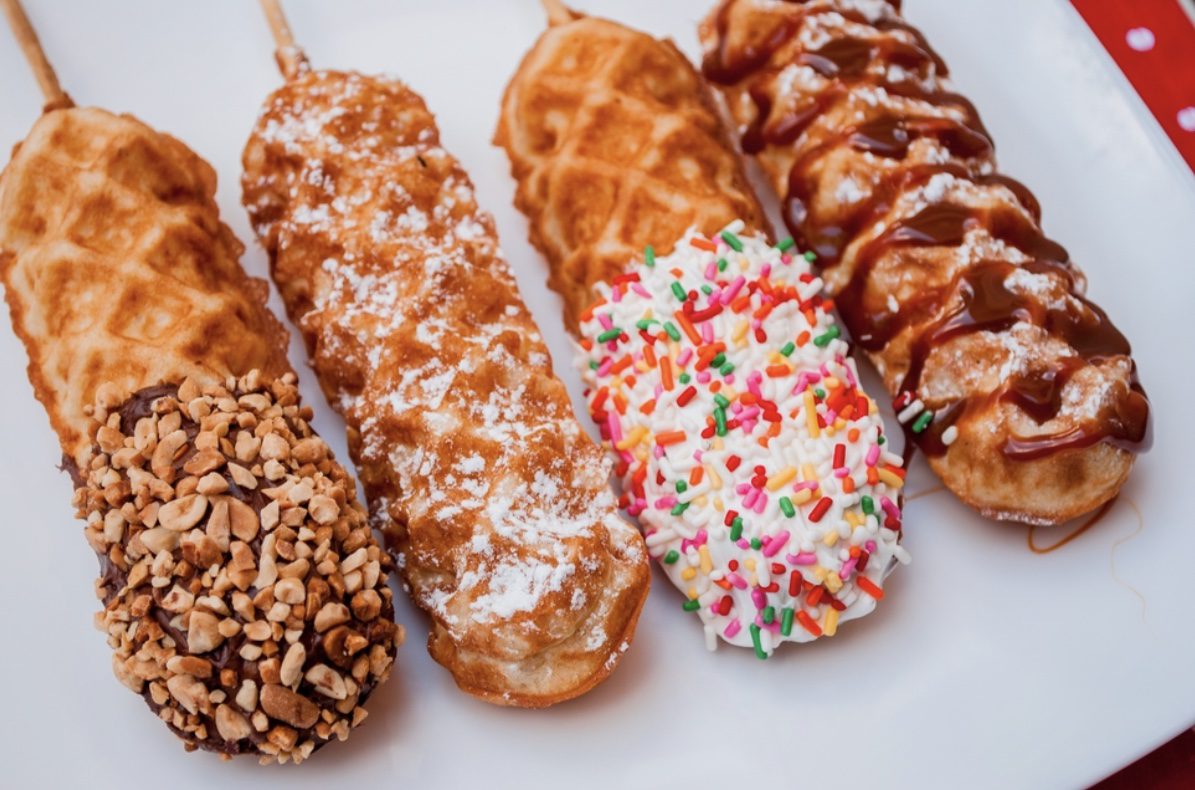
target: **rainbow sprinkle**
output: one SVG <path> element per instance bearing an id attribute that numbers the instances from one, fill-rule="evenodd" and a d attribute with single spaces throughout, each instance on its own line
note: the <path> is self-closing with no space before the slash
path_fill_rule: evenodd
<path id="1" fill-rule="evenodd" d="M 651 553 L 686 596 L 682 608 L 700 615 L 711 648 L 719 638 L 768 658 L 782 641 L 807 641 L 836 633 L 839 622 L 864 616 L 883 598 L 883 579 L 896 563 L 909 561 L 900 543 L 899 490 L 905 481 L 901 458 L 884 449 L 883 428 L 873 401 L 859 388 L 857 372 L 807 255 L 797 253 L 791 239 L 774 246 L 736 222 L 709 238 L 690 231 L 669 256 L 651 249 L 612 285 L 599 285 L 599 300 L 585 314 L 581 329 L 589 407 L 623 484 L 622 506 L 640 521 Z"/>

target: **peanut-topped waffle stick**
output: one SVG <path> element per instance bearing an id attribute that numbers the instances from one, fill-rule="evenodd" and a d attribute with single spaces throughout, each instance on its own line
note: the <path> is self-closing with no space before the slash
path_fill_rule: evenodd
<path id="1" fill-rule="evenodd" d="M 788 239 L 773 246 L 764 217 L 699 75 L 675 46 L 606 20 L 582 16 L 551 0 L 544 3 L 551 23 L 512 77 L 503 101 L 497 139 L 509 155 L 518 185 L 516 203 L 530 218 L 531 239 L 548 258 L 551 286 L 561 293 L 578 327 L 591 413 L 615 459 L 628 513 L 639 517 L 650 551 L 684 595 L 682 609 L 699 615 L 710 650 L 722 639 L 767 658 L 782 641 L 806 641 L 835 634 L 840 622 L 867 615 L 884 595 L 884 577 L 907 556 L 900 544 L 901 458 L 886 451 L 882 422 L 863 390 L 818 280 Z"/>
<path id="2" fill-rule="evenodd" d="M 292 320 L 300 327 L 327 398 L 344 416 L 375 524 L 383 531 L 416 602 L 432 616 L 429 650 L 466 692 L 496 704 L 541 707 L 580 695 L 608 676 L 628 646 L 647 590 L 649 574 L 642 539 L 618 514 L 601 453 L 576 422 L 564 386 L 552 374 L 549 355 L 501 255 L 492 219 L 476 205 L 471 183 L 458 162 L 440 146 L 435 121 L 420 97 L 400 82 L 348 72 L 310 70 L 288 34 L 276 2 L 262 2 L 270 15 L 286 83 L 269 97 L 244 153 L 244 202 L 271 260 L 272 272 Z"/>
<path id="3" fill-rule="evenodd" d="M 997 174 L 993 146 L 972 104 L 950 88 L 945 64 L 900 14 L 898 0 L 816 0 L 801 3 L 766 0 L 723 0 L 702 24 L 706 76 L 720 88 L 742 133 L 743 148 L 757 157 L 785 204 L 785 220 L 799 241 L 813 249 L 847 327 L 882 375 L 912 439 L 950 490 L 986 516 L 1042 524 L 1054 524 L 1096 509 L 1116 496 L 1149 437 L 1149 403 L 1137 380 L 1129 344 L 1100 308 L 1084 297 L 1086 280 L 1064 250 L 1042 234 L 1038 202 L 1021 184 Z"/>
<path id="4" fill-rule="evenodd" d="M 300 406 L 295 377 L 285 357 L 286 331 L 265 307 L 266 283 L 247 277 L 237 261 L 243 248 L 218 218 L 211 167 L 181 143 L 126 115 L 75 107 L 59 86 L 16 0 L 3 0 L 4 9 L 43 89 L 47 107 L 0 176 L 0 270 L 15 332 L 27 349 L 29 379 L 61 443 L 64 464 L 75 483 L 74 503 L 102 567 L 95 589 L 105 607 L 95 620 L 113 648 L 113 670 L 188 747 L 298 763 L 332 738 L 342 739 L 365 717 L 364 700 L 388 676 L 402 630 L 394 625 L 391 593 L 385 583 L 390 561 L 372 537 L 351 478 L 310 426 L 311 409 Z"/>

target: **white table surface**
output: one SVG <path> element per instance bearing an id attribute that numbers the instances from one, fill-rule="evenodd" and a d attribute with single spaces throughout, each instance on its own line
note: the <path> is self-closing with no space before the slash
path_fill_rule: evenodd
<path id="1" fill-rule="evenodd" d="M 984 522 L 944 493 L 916 500 L 907 509 L 906 543 L 915 562 L 893 576 L 878 612 L 809 647 L 788 645 L 766 664 L 741 649 L 706 653 L 697 619 L 681 613 L 677 594 L 658 576 L 632 648 L 613 678 L 579 701 L 545 711 L 506 710 L 464 697 L 424 650 L 425 620 L 399 595 L 398 618 L 409 630 L 393 679 L 372 697 L 370 719 L 346 744 L 332 745 L 296 771 L 186 754 L 138 698 L 114 681 L 103 636 L 91 628 L 95 560 L 71 514 L 69 480 L 55 470 L 58 446 L 23 374 L 25 353 L 4 322 L 0 327 L 0 437 L 0 493 L 7 545 L 0 570 L 1 786 L 348 787 L 704 788 L 717 786 L 840 787 L 1080 787 L 1145 753 L 1195 721 L 1195 598 L 1190 589 L 1195 533 L 1184 496 L 1191 490 L 1191 417 L 1195 267 L 1195 180 L 1069 4 L 1061 0 L 906 0 L 906 13 L 946 58 L 961 90 L 974 99 L 997 140 L 1004 169 L 1035 189 L 1045 209 L 1045 225 L 1089 273 L 1090 290 L 1132 341 L 1156 419 L 1156 447 L 1140 461 L 1121 502 L 1098 528 L 1046 557 L 1028 552 L 1024 527 Z M 268 35 L 255 3 L 232 0 L 198 3 L 29 1 L 31 15 L 68 91 L 78 102 L 131 112 L 184 140 L 217 167 L 223 217 L 246 242 L 252 238 L 239 198 L 239 154 L 263 97 L 278 84 Z M 503 153 L 489 144 L 504 83 L 543 25 L 535 0 L 292 2 L 287 6 L 296 35 L 316 65 L 400 74 L 425 96 L 439 118 L 445 143 L 469 168 L 483 204 L 493 212 L 521 286 L 575 398 L 579 396 L 557 299 L 544 288 L 545 267 L 528 244 Z M 577 5 L 674 39 L 696 55 L 695 23 L 708 6 L 700 0 L 591 0 Z M 41 105 L 12 39 L 0 33 L 0 147 L 21 140 Z M 344 458 L 343 430 L 304 369 L 303 392 L 320 413 L 316 426 Z M 251 273 L 265 275 L 265 256 L 251 241 L 243 262 Z M 909 489 L 928 490 L 935 482 L 918 461 Z"/>

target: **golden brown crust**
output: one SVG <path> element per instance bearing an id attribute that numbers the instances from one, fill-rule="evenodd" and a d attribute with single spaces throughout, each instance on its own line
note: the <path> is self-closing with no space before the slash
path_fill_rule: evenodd
<path id="1" fill-rule="evenodd" d="M 647 589 L 646 553 L 637 532 L 618 517 L 600 451 L 577 424 L 564 388 L 551 372 L 549 356 L 498 248 L 491 218 L 476 206 L 470 182 L 458 162 L 440 147 L 434 120 L 419 97 L 401 83 L 349 73 L 311 71 L 271 95 L 245 151 L 244 201 L 272 261 L 273 274 L 292 318 L 300 327 L 327 397 L 344 416 L 375 522 L 386 535 L 416 601 L 434 620 L 428 648 L 467 692 L 501 705 L 544 706 L 579 695 L 606 676 L 626 649 Z"/>
<path id="2" fill-rule="evenodd" d="M 698 73 L 674 45 L 606 20 L 580 16 L 576 20 L 548 28 L 524 59 L 505 91 L 495 142 L 507 150 L 518 186 L 515 203 L 530 219 L 530 239 L 549 261 L 549 286 L 564 296 L 567 326 L 575 332 L 578 317 L 593 300 L 593 286 L 616 276 L 650 244 L 664 255 L 691 225 L 712 234 L 739 217 L 754 228 L 771 231 Z"/>
<path id="3" fill-rule="evenodd" d="M 828 0 L 797 4 L 748 0 L 725 0 L 702 23 L 707 75 L 721 88 L 731 113 L 785 204 L 786 220 L 799 240 L 821 253 L 826 283 L 855 338 L 880 371 L 894 397 L 907 391 L 937 416 L 920 441 L 931 466 L 953 492 L 986 516 L 1052 525 L 1095 509 L 1116 495 L 1136 457 L 1126 448 L 1144 436 L 1146 404 L 1137 384 L 1127 342 L 1084 296 L 1084 276 L 1041 231 L 1037 203 L 1020 184 L 996 175 L 993 149 L 970 103 L 952 92 L 941 61 L 888 2 Z M 953 419 L 958 438 L 946 447 L 929 440 Z M 1116 443 L 1099 441 L 1111 425 Z"/>
<path id="4" fill-rule="evenodd" d="M 285 357 L 286 331 L 264 307 L 267 285 L 246 275 L 237 262 L 243 247 L 220 221 L 214 200 L 215 176 L 210 167 L 176 139 L 156 132 L 135 119 L 92 108 L 55 110 L 40 117 L 0 178 L 0 268 L 14 329 L 29 353 L 29 377 L 67 456 L 77 459 L 88 449 L 86 414 L 101 382 L 112 382 L 126 395 L 143 386 L 190 377 L 216 383 L 256 368 L 271 378 L 290 370 Z"/>

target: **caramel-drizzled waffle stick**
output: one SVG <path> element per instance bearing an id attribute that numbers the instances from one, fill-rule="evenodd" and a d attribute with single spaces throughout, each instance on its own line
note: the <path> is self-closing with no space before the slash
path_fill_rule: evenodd
<path id="1" fill-rule="evenodd" d="M 797 240 L 817 253 L 817 267 L 852 337 L 881 374 L 908 437 L 951 491 L 984 516 L 1042 525 L 1056 524 L 1096 510 L 1117 495 L 1151 438 L 1150 404 L 1138 379 L 1129 341 L 1086 295 L 1086 277 L 1064 248 L 1044 235 L 1039 202 L 1024 185 L 999 173 L 993 143 L 973 103 L 954 90 L 945 62 L 900 13 L 900 2 L 720 0 L 701 25 L 705 76 L 721 93 L 741 136 L 742 149 L 756 158 L 780 199 L 785 221 Z"/>
<path id="2" fill-rule="evenodd" d="M 185 744 L 226 756 L 249 753 L 266 762 L 302 761 L 333 738 L 342 740 L 367 715 L 362 703 L 388 675 L 403 631 L 394 626 L 387 557 L 373 538 L 351 478 L 311 428 L 285 355 L 286 332 L 265 307 L 267 286 L 239 268 L 240 244 L 218 218 L 212 169 L 184 145 L 130 117 L 72 105 L 16 0 L 4 0 L 4 8 L 47 100 L 45 110 L 0 176 L 0 271 L 15 333 L 27 348 L 29 378 L 60 441 L 64 465 L 75 483 L 74 503 L 102 567 L 95 590 L 105 606 L 95 619 L 113 650 L 112 670 Z"/>
<path id="3" fill-rule="evenodd" d="M 263 0 L 287 83 L 270 96 L 245 150 L 244 203 L 271 261 L 272 273 L 291 318 L 300 329 L 325 395 L 347 422 L 350 448 L 364 484 L 374 524 L 385 536 L 414 599 L 432 618 L 428 649 L 467 693 L 497 704 L 540 708 L 582 694 L 608 676 L 629 644 L 648 586 L 646 552 L 637 531 L 619 518 L 601 453 L 578 425 L 563 385 L 552 374 L 548 352 L 502 256 L 492 219 L 476 203 L 471 183 L 459 162 L 441 147 L 435 121 L 421 98 L 401 82 L 348 72 L 310 70 L 294 42 L 277 2 Z"/>

